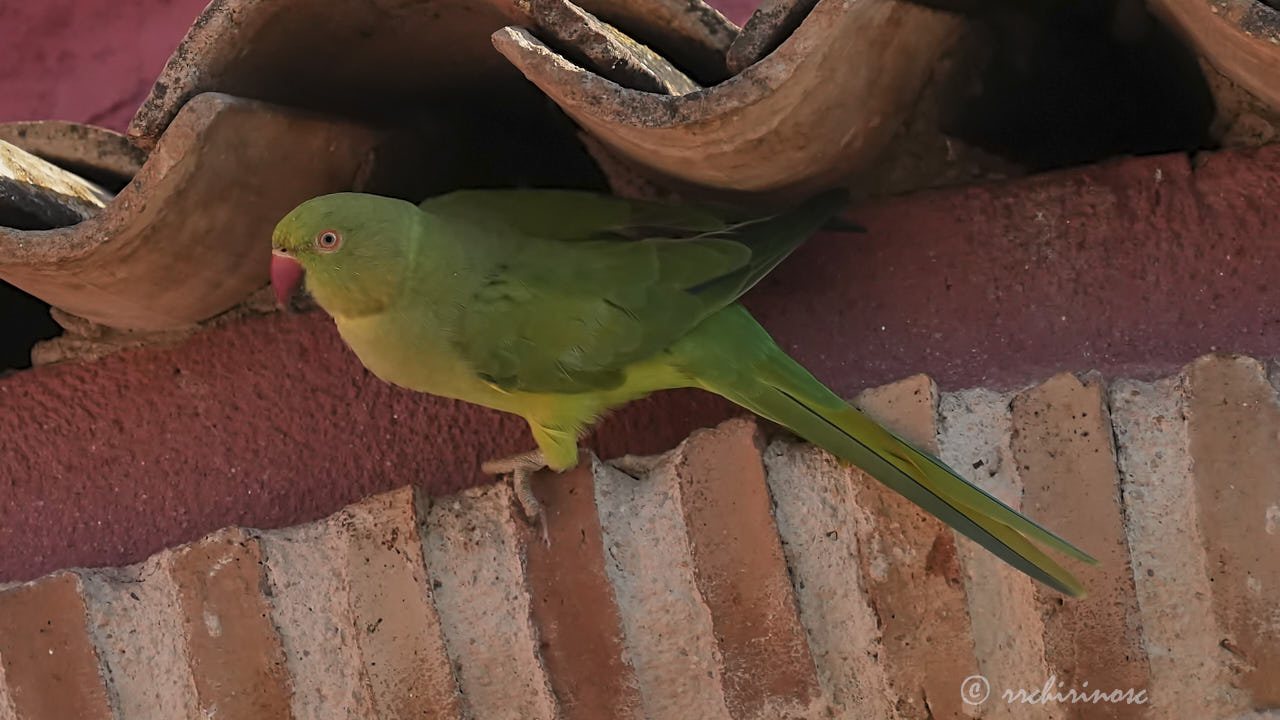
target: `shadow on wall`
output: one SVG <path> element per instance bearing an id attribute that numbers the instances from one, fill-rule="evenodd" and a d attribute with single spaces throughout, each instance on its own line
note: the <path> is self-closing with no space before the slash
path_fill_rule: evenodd
<path id="1" fill-rule="evenodd" d="M 7 283 L 0 282 L 0 376 L 11 370 L 31 367 L 31 349 L 37 342 L 49 339 L 61 334 L 61 328 L 51 317 L 48 304 Z"/>

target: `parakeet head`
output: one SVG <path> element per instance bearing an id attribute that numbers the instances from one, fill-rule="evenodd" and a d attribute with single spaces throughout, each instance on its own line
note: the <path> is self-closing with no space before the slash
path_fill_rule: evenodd
<path id="1" fill-rule="evenodd" d="M 410 203 L 392 198 L 356 193 L 340 193 L 317 197 L 302 203 L 277 223 L 272 239 L 271 282 L 278 298 L 284 305 L 298 291 L 305 274 L 307 289 L 330 315 L 357 316 L 377 312 L 386 306 L 398 291 L 418 227 L 419 210 Z"/>

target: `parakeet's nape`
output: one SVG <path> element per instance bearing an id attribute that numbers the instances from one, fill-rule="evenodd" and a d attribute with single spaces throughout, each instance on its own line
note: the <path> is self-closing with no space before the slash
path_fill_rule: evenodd
<path id="1" fill-rule="evenodd" d="M 577 463 L 579 437 L 603 412 L 661 389 L 695 387 L 711 391 L 783 426 L 857 466 L 1028 575 L 1070 595 L 1084 595 L 1082 584 L 1038 547 L 1037 543 L 1088 563 L 1094 559 L 971 484 L 933 456 L 910 445 L 841 400 L 783 352 L 737 300 L 811 234 L 837 218 L 847 199 L 841 191 L 818 196 L 787 213 L 732 223 L 716 212 L 571 191 L 457 191 L 415 205 L 394 199 L 351 193 L 314 198 L 292 211 L 274 229 L 272 278 L 282 302 L 292 295 L 305 274 L 307 289 L 334 319 L 343 338 L 373 374 L 395 384 L 520 415 L 528 421 L 540 451 L 501 467 L 526 474 L 535 465 L 564 471 Z"/>

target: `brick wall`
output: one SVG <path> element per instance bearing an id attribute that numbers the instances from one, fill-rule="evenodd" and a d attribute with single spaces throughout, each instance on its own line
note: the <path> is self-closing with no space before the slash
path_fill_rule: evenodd
<path id="1" fill-rule="evenodd" d="M 741 419 L 696 432 L 640 479 L 593 460 L 562 476 L 540 475 L 534 488 L 547 510 L 549 545 L 520 519 L 506 485 L 491 485 L 432 500 L 407 488 L 369 498 L 316 523 L 267 532 L 231 528 L 125 568 L 62 572 L 0 592 L 0 718 L 585 718 L 1259 718 L 1280 705 L 1280 489 L 1275 480 L 1280 406 L 1266 366 L 1245 356 L 1207 356 L 1155 382 L 1063 374 L 1016 393 L 979 389 L 939 394 L 928 377 L 918 376 L 859 395 L 858 404 L 905 435 L 936 450 L 962 472 L 1100 558 L 1101 566 L 1079 570 L 1091 594 L 1076 602 L 1037 586 L 868 479 L 813 448 Z M 1068 688 L 1144 691 L 1147 704 L 1010 704 L 1001 691 L 1036 690 L 1052 677 Z"/>

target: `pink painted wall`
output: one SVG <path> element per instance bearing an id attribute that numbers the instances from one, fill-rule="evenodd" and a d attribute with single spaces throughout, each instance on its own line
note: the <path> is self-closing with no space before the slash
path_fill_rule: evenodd
<path id="1" fill-rule="evenodd" d="M 58 119 L 96 124 L 123 130 L 172 51 L 198 13 L 206 6 L 206 0 L 40 0 L 33 2 L 0 2 L 0 121 Z"/>

